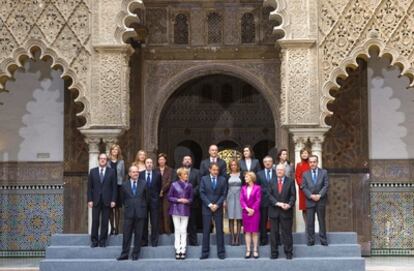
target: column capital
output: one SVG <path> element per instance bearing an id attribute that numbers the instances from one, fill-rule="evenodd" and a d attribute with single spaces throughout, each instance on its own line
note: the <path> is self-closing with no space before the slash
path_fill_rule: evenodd
<path id="1" fill-rule="evenodd" d="M 331 128 L 318 127 L 316 128 L 289 128 L 289 131 L 293 136 L 294 141 L 296 137 L 298 139 L 302 138 L 309 139 L 310 139 L 311 142 L 315 141 L 315 142 L 319 140 L 319 141 L 323 142 L 325 133 Z"/>

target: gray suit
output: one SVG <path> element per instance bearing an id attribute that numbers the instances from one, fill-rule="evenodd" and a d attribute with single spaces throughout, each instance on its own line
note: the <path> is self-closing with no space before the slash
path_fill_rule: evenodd
<path id="1" fill-rule="evenodd" d="M 303 184 L 302 182 L 303 191 L 306 197 L 306 203 L 307 221 L 306 225 L 308 237 L 308 243 L 314 244 L 314 237 L 315 231 L 314 227 L 315 213 L 318 215 L 319 227 L 319 231 L 320 239 L 322 244 L 327 244 L 326 234 L 325 211 L 326 207 L 327 197 L 328 188 L 329 184 L 327 171 L 325 169 L 317 168 L 317 174 L 316 183 L 314 183 L 312 176 L 312 170 L 307 171 L 303 175 Z M 311 199 L 312 194 L 320 194 L 320 200 L 316 202 Z"/>

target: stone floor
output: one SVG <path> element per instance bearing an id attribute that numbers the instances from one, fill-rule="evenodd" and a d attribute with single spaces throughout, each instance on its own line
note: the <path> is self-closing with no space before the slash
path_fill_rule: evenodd
<path id="1" fill-rule="evenodd" d="M 366 270 L 369 271 L 414 271 L 414 257 L 370 257 L 366 259 Z M 0 258 L 0 271 L 15 271 L 19 270 L 28 271 L 38 271 L 38 267 L 41 260 L 41 258 Z"/>

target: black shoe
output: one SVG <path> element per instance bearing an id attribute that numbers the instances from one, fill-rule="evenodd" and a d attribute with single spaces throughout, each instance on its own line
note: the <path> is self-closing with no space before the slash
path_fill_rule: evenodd
<path id="1" fill-rule="evenodd" d="M 204 254 L 205 255 L 201 255 L 200 260 L 208 259 L 209 256 Z"/>
<path id="2" fill-rule="evenodd" d="M 247 251 L 245 255 L 245 259 L 247 259 L 251 258 L 251 251 Z"/>
<path id="3" fill-rule="evenodd" d="M 115 235 L 115 229 L 112 229 L 110 233 L 110 235 Z"/>
<path id="4" fill-rule="evenodd" d="M 93 243 L 89 246 L 92 248 L 94 248 L 98 247 L 98 243 Z"/>
<path id="5" fill-rule="evenodd" d="M 132 261 L 137 261 L 138 260 L 138 256 L 137 255 L 133 255 L 132 257 Z"/>
<path id="6" fill-rule="evenodd" d="M 224 260 L 225 259 L 225 255 L 218 255 L 218 257 L 219 259 Z"/>
<path id="7" fill-rule="evenodd" d="M 117 260 L 118 261 L 128 260 L 128 256 L 126 255 L 122 255 L 118 257 Z"/>
<path id="8" fill-rule="evenodd" d="M 293 255 L 291 254 L 287 254 L 286 257 L 286 259 L 291 260 L 293 257 Z"/>
<path id="9" fill-rule="evenodd" d="M 321 245 L 324 246 L 328 246 L 328 244 L 325 240 L 325 242 L 321 242 Z"/>
<path id="10" fill-rule="evenodd" d="M 278 255 L 272 255 L 271 254 L 270 259 L 277 259 L 278 257 Z"/>
<path id="11" fill-rule="evenodd" d="M 256 251 L 253 252 L 253 257 L 256 259 L 260 258 L 259 257 L 259 253 Z"/>
<path id="12" fill-rule="evenodd" d="M 104 248 L 106 247 L 106 243 L 101 243 L 100 242 L 99 247 Z"/>
<path id="13" fill-rule="evenodd" d="M 186 258 L 186 253 L 181 253 L 180 259 L 183 260 Z"/>
<path id="14" fill-rule="evenodd" d="M 316 244 L 313 242 L 309 242 L 308 241 L 307 246 L 314 246 Z"/>
<path id="15" fill-rule="evenodd" d="M 190 241 L 189 246 L 198 246 L 199 245 L 198 242 L 191 242 Z"/>
<path id="16" fill-rule="evenodd" d="M 181 258 L 181 254 L 180 253 L 176 253 L 175 256 L 176 260 L 182 259 Z"/>

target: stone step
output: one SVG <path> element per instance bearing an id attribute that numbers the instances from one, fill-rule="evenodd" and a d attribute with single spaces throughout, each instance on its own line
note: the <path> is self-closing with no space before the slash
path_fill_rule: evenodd
<path id="1" fill-rule="evenodd" d="M 112 271 L 135 270 L 156 271 L 169 269 L 167 271 L 206 271 L 219 270 L 234 271 L 249 270 L 272 271 L 296 271 L 301 270 L 314 271 L 361 271 L 365 270 L 365 260 L 360 257 L 325 258 L 295 258 L 292 260 L 288 260 L 281 258 L 276 260 L 272 260 L 262 257 L 258 259 L 227 258 L 223 260 L 212 258 L 206 260 L 192 259 L 181 260 L 169 259 L 141 259 L 137 261 L 125 261 L 119 262 L 113 259 L 49 259 L 43 260 L 40 264 L 40 271 L 75 271 Z"/>
<path id="2" fill-rule="evenodd" d="M 56 234 L 52 236 L 51 245 L 72 246 L 84 246 L 90 244 L 90 236 L 86 234 Z M 353 244 L 357 243 L 357 234 L 353 232 L 332 232 L 327 234 L 329 244 Z M 174 234 L 168 235 L 164 234 L 159 236 L 159 246 L 170 246 L 174 244 Z M 305 233 L 293 233 L 293 238 L 294 244 L 306 244 L 307 241 Z M 107 245 L 112 246 L 122 245 L 122 234 L 115 236 L 110 236 Z M 215 234 L 211 234 L 211 244 L 216 244 Z M 226 234 L 225 239 L 226 244 L 230 244 L 230 236 Z M 201 244 L 202 234 L 198 234 L 198 238 L 199 244 Z M 319 238 L 318 234 L 315 235 L 316 243 L 319 243 Z M 244 239 L 241 235 L 241 242 L 244 243 Z"/>
<path id="3" fill-rule="evenodd" d="M 120 255 L 121 251 L 121 246 L 109 246 L 105 248 L 91 248 L 88 246 L 49 246 L 46 251 L 46 259 L 114 259 Z M 317 245 L 310 247 L 306 245 L 294 245 L 294 257 L 357 257 L 361 256 L 361 249 L 359 245 L 355 244 L 332 244 L 334 245 L 325 246 Z M 159 247 L 142 247 L 140 257 L 143 259 L 151 259 L 174 258 L 175 256 L 174 246 L 161 246 Z M 226 246 L 226 256 L 229 258 L 243 258 L 246 250 L 245 246 Z M 201 254 L 201 246 L 189 246 L 187 249 L 187 258 L 198 258 Z M 270 245 L 259 247 L 261 257 L 269 258 L 270 254 Z M 215 258 L 217 254 L 216 246 L 211 246 L 210 251 L 210 255 Z M 279 248 L 279 255 L 284 258 L 283 248 L 281 245 Z"/>

